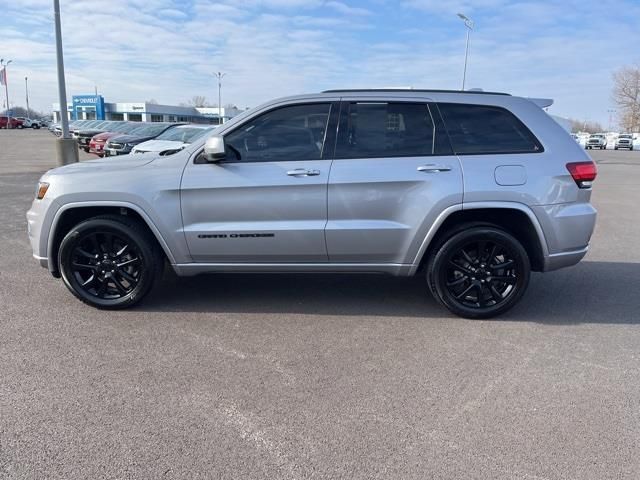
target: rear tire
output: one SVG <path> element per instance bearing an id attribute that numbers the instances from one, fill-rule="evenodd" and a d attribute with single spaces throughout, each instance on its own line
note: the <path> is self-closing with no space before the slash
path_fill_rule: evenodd
<path id="1" fill-rule="evenodd" d="M 517 239 L 498 227 L 466 225 L 452 234 L 435 249 L 429 260 L 427 270 L 427 280 L 429 288 L 436 300 L 456 315 L 467 318 L 479 319 L 495 317 L 506 312 L 519 302 L 527 288 L 530 276 L 530 261 L 526 251 Z"/>
<path id="2" fill-rule="evenodd" d="M 145 227 L 136 221 L 123 216 L 113 215 L 105 215 L 84 221 L 72 228 L 66 235 L 61 243 L 58 256 L 59 270 L 66 286 L 78 299 L 91 306 L 102 309 L 123 309 L 138 303 L 151 289 L 155 283 L 161 276 L 164 263 L 163 255 L 155 240 Z"/>

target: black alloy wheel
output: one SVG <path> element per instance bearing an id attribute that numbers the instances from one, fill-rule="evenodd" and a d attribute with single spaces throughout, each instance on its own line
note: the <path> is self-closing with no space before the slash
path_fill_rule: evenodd
<path id="1" fill-rule="evenodd" d="M 115 309 L 131 306 L 143 298 L 153 285 L 156 279 L 160 277 L 163 259 L 158 247 L 145 229 L 135 221 L 117 216 L 103 216 L 85 221 L 76 226 L 66 235 L 61 244 L 59 254 L 59 266 L 65 284 L 75 296 L 86 303 L 99 308 Z"/>
<path id="2" fill-rule="evenodd" d="M 528 284 L 530 273 L 530 265 L 528 255 L 520 243 L 512 236 L 503 230 L 492 227 L 474 227 L 455 234 L 443 243 L 434 256 L 428 268 L 428 280 L 430 288 L 435 297 L 451 311 L 457 315 L 469 318 L 489 318 L 503 313 L 515 305 L 521 298 Z"/>

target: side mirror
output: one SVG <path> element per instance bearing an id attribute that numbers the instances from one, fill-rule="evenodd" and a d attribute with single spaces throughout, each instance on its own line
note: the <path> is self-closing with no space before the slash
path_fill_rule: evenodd
<path id="1" fill-rule="evenodd" d="M 215 163 L 225 159 L 225 146 L 223 137 L 218 135 L 212 135 L 207 139 L 205 143 L 203 155 L 206 161 L 210 163 Z"/>

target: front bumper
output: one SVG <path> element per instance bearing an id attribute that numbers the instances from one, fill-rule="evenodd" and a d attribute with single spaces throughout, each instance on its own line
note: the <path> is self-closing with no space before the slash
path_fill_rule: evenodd
<path id="1" fill-rule="evenodd" d="M 104 152 L 105 147 L 105 143 L 90 143 L 89 146 L 89 152 L 92 153 L 102 155 Z"/>
<path id="2" fill-rule="evenodd" d="M 46 268 L 49 266 L 47 249 L 48 247 L 48 236 L 43 234 L 43 227 L 50 225 L 52 219 L 50 217 L 53 213 L 54 208 L 50 208 L 53 202 L 45 196 L 45 198 L 41 200 L 34 199 L 30 209 L 26 214 L 27 222 L 27 230 L 28 236 L 32 250 L 32 254 L 42 267 Z"/>
<path id="3" fill-rule="evenodd" d="M 120 149 L 116 149 L 112 148 L 107 145 L 106 147 L 105 145 L 104 152 L 105 156 L 110 156 L 125 155 L 131 153 L 132 147 L 127 148 L 127 147 Z"/>

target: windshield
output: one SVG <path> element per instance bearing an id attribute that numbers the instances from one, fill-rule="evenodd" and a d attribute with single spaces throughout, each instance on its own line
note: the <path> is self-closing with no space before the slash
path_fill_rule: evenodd
<path id="1" fill-rule="evenodd" d="M 213 129 L 213 127 L 209 128 L 195 127 L 184 127 L 180 126 L 171 128 L 159 135 L 155 140 L 179 141 L 184 143 L 188 143 L 209 131 Z"/>
<path id="2" fill-rule="evenodd" d="M 122 122 L 114 126 L 108 129 L 110 130 L 108 131 L 116 133 L 126 132 L 134 128 L 130 123 L 126 122 Z"/>
<path id="3" fill-rule="evenodd" d="M 142 125 L 139 127 L 134 129 L 129 134 L 142 137 L 154 137 L 160 133 L 167 128 L 167 124 L 153 124 L 151 125 Z"/>
<path id="4" fill-rule="evenodd" d="M 622 134 L 618 136 L 620 137 L 618 138 L 631 139 L 632 137 L 632 135 L 626 134 Z"/>

